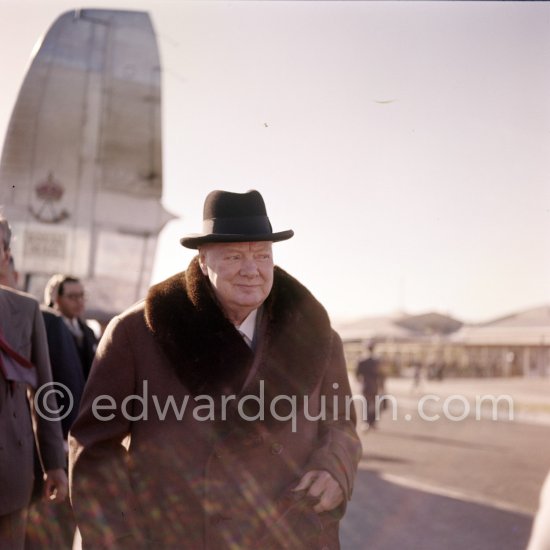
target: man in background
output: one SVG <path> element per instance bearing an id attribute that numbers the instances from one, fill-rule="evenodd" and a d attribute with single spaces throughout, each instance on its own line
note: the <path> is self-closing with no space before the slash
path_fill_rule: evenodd
<path id="1" fill-rule="evenodd" d="M 356 378 L 362 382 L 362 393 L 367 403 L 367 416 L 366 423 L 363 427 L 364 430 L 375 429 L 378 418 L 379 410 L 377 398 L 384 390 L 384 378 L 379 359 L 375 356 L 375 345 L 372 343 L 368 345 L 366 356 L 358 362 L 356 370 Z"/>
<path id="2" fill-rule="evenodd" d="M 54 414 L 45 418 L 29 405 L 27 390 L 31 389 L 31 394 L 52 382 L 45 329 L 38 302 L 32 296 L 0 285 L 0 488 L 0 549 L 18 550 L 24 548 L 25 530 L 34 477 L 34 434 L 38 443 L 38 449 L 44 472 L 44 498 L 54 502 L 62 502 L 67 494 L 67 477 L 64 469 L 65 455 L 60 424 Z M 9 273 L 11 229 L 6 218 L 0 215 L 0 277 L 3 281 Z M 54 394 L 46 392 L 47 396 L 39 404 L 44 411 L 57 411 Z"/>
<path id="3" fill-rule="evenodd" d="M 83 285 L 79 279 L 70 275 L 56 274 L 50 278 L 45 288 L 44 301 L 46 305 L 59 313 L 72 335 L 77 349 L 84 380 L 88 377 L 97 346 L 97 340 L 93 331 L 83 319 L 85 304 L 85 294 Z"/>

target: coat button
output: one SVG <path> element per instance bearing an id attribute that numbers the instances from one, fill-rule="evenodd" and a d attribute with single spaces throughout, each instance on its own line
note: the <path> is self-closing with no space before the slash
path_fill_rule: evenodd
<path id="1" fill-rule="evenodd" d="M 271 453 L 275 455 L 278 455 L 282 453 L 283 451 L 283 445 L 280 443 L 273 443 L 271 446 Z"/>

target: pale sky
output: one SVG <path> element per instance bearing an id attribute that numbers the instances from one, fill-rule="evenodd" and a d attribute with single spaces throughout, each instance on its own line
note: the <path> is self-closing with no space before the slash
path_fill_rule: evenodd
<path id="1" fill-rule="evenodd" d="M 78 7 L 149 10 L 158 36 L 163 70 L 164 205 L 181 220 L 171 222 L 161 236 L 154 272 L 154 281 L 184 269 L 194 254 L 178 245 L 180 235 L 201 231 L 203 199 L 212 188 L 243 192 L 254 187 L 264 195 L 274 230 L 295 229 L 294 239 L 274 245 L 276 262 L 306 285 L 336 319 L 406 311 L 413 314 L 434 310 L 477 322 L 550 302 L 550 2 L 284 2 L 88 1 L 82 6 L 63 0 L 0 0 L 0 65 L 2 72 L 0 115 L 1 141 L 35 42 L 62 12 Z"/>

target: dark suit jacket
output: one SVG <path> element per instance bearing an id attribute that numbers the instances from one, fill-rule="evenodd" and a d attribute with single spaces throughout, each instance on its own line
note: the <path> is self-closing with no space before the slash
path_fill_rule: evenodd
<path id="1" fill-rule="evenodd" d="M 83 340 L 82 345 L 78 350 L 79 355 L 84 375 L 84 379 L 87 381 L 94 358 L 97 346 L 97 340 L 95 335 L 91 328 L 86 323 L 80 319 L 77 320 L 83 333 Z"/>
<path id="2" fill-rule="evenodd" d="M 68 436 L 69 430 L 77 415 L 86 378 L 79 352 L 74 338 L 60 314 L 51 308 L 43 307 L 42 312 L 45 324 L 47 336 L 53 379 L 66 387 L 71 396 L 72 400 L 65 393 L 56 395 L 59 407 L 62 411 L 69 411 L 67 416 L 61 419 L 64 438 Z"/>
<path id="3" fill-rule="evenodd" d="M 34 439 L 26 383 L 13 383 L 13 390 L 4 377 L 0 374 L 0 488 L 0 515 L 11 513 L 28 505 L 33 487 L 33 457 Z M 38 388 L 52 382 L 47 343 L 44 325 L 38 302 L 29 295 L 0 285 L 0 327 L 6 340 L 14 350 L 31 361 L 37 370 L 38 380 Z M 65 456 L 61 426 L 58 420 L 45 419 L 35 413 L 36 432 L 40 454 L 45 470 L 63 468 L 65 464 Z M 53 393 L 49 393 L 46 404 L 49 409 L 54 411 L 58 408 Z"/>
<path id="4" fill-rule="evenodd" d="M 357 366 L 356 373 L 357 377 L 362 380 L 362 388 L 363 394 L 373 396 L 380 392 L 383 385 L 382 376 L 380 370 L 380 362 L 377 358 L 369 357 L 360 361 Z"/>

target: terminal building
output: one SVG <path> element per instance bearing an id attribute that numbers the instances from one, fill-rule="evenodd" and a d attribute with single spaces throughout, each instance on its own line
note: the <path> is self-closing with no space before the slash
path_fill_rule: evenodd
<path id="1" fill-rule="evenodd" d="M 447 377 L 550 377 L 550 305 L 545 305 L 477 324 L 467 324 L 448 316 L 437 313 L 366 318 L 353 322 L 337 325 L 337 329 L 343 339 L 348 367 L 352 369 L 369 344 L 376 343 L 376 354 L 380 356 L 388 375 L 413 376 L 415 372 L 432 379 Z"/>

